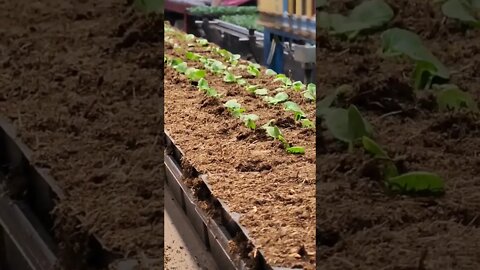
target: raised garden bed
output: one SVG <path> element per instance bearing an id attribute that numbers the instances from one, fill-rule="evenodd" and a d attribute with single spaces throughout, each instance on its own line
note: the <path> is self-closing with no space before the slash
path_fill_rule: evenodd
<path id="1" fill-rule="evenodd" d="M 163 269 L 163 182 L 160 175 L 163 162 L 161 143 L 160 90 L 163 67 L 161 63 L 162 47 L 162 17 L 139 15 L 129 8 L 112 1 L 78 3 L 74 1 L 53 1 L 32 4 L 29 0 L 2 3 L 0 24 L 4 26 L 0 33 L 1 60 L 0 95 L 0 115 L 11 122 L 18 135 L 17 141 L 22 141 L 31 151 L 16 172 L 9 166 L 3 168 L 7 173 L 7 198 L 15 203 L 24 202 L 38 222 L 28 221 L 35 230 L 44 231 L 51 240 L 54 254 L 65 268 L 132 269 L 137 260 L 151 269 Z M 2 151 L 3 164 L 11 165 L 10 155 Z M 45 172 L 38 177 L 28 170 Z M 122 258 L 130 258 L 136 261 L 126 261 Z M 66 261 L 74 265 L 65 266 Z"/>
<path id="2" fill-rule="evenodd" d="M 165 25 L 165 120 L 165 128 L 178 148 L 184 153 L 181 164 L 184 170 L 184 184 L 196 191 L 206 182 L 211 192 L 212 198 L 219 199 L 231 215 L 239 214 L 239 223 L 251 239 L 253 248 L 242 246 L 242 241 L 238 239 L 231 241 L 230 253 L 242 255 L 243 259 L 258 258 L 257 250 L 261 251 L 270 267 L 315 269 L 314 191 L 315 163 L 315 130 L 313 126 L 315 104 L 305 96 L 314 99 L 311 84 L 309 88 L 301 84 L 289 82 L 284 76 L 274 74 L 262 68 L 201 39 L 185 34 Z M 218 209 L 202 200 L 197 191 L 196 199 L 211 217 L 218 217 Z M 206 176 L 206 180 L 199 180 L 196 172 Z M 278 138 L 273 139 L 268 134 Z"/>
<path id="3" fill-rule="evenodd" d="M 371 155 L 371 143 L 368 151 L 364 150 L 361 141 L 348 150 L 347 144 L 338 140 L 328 123 L 328 110 L 319 111 L 317 151 L 318 155 L 317 180 L 317 249 L 320 269 L 356 269 L 480 269 L 480 252 L 478 248 L 480 233 L 478 214 L 480 210 L 479 163 L 478 154 L 480 122 L 476 108 L 479 96 L 480 38 L 479 31 L 447 16 L 442 11 L 442 3 L 417 0 L 385 1 L 391 9 L 383 9 L 383 16 L 375 16 L 382 8 L 369 8 L 370 16 L 347 15 L 363 1 L 330 1 L 323 11 L 330 14 L 318 20 L 321 26 L 317 33 L 317 71 L 319 99 L 329 96 L 337 89 L 340 94 L 333 98 L 330 108 L 347 108 L 354 104 L 361 114 L 373 127 L 373 134 L 368 135 L 383 148 L 388 156 L 377 151 L 377 159 Z M 396 174 L 403 175 L 415 171 L 429 172 L 413 181 L 400 181 Z M 355 22 L 349 25 L 324 19 L 335 13 L 345 14 L 344 22 Z M 416 66 L 420 72 L 424 63 L 434 64 L 415 79 L 412 74 Z M 374 27 L 352 29 L 347 27 L 362 25 L 358 21 Z M 425 49 L 419 49 L 421 45 L 410 46 L 419 38 Z M 371 18 L 386 18 L 385 22 L 378 24 Z M 413 34 L 401 33 L 393 28 L 406 30 Z M 461 92 L 446 83 L 457 85 Z M 324 101 L 318 108 L 326 108 Z M 442 71 L 442 64 L 449 72 Z"/>

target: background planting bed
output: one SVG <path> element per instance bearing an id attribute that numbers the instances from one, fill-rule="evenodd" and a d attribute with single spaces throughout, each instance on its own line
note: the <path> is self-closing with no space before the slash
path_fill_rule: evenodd
<path id="1" fill-rule="evenodd" d="M 479 175 L 480 115 L 469 107 L 457 111 L 443 109 L 437 99 L 443 92 L 439 89 L 416 89 L 413 74 L 416 63 L 406 49 L 401 56 L 389 56 L 381 51 L 396 46 L 393 52 L 406 48 L 415 43 L 404 38 L 391 39 L 394 28 L 399 28 L 418 38 L 424 47 L 417 56 L 431 54 L 450 71 L 448 82 L 435 77 L 434 83 L 439 85 L 454 84 L 473 98 L 474 105 L 478 105 L 480 94 L 480 78 L 479 29 L 463 25 L 456 19 L 448 18 L 442 11 L 442 4 L 437 1 L 407 0 L 385 0 L 392 10 L 390 20 L 381 26 L 362 31 L 356 38 L 349 40 L 344 36 L 335 35 L 320 27 L 317 33 L 317 61 L 323 63 L 318 66 L 320 100 L 338 89 L 342 91 L 333 104 L 335 108 L 346 108 L 353 104 L 374 128 L 373 138 L 391 157 L 400 174 L 416 171 L 426 171 L 438 175 L 444 184 L 444 194 L 394 191 L 389 188 L 380 162 L 363 147 L 361 142 L 349 153 L 346 144 L 336 139 L 323 121 L 318 133 L 317 200 L 317 241 L 319 269 L 330 270 L 410 269 L 474 270 L 480 269 L 480 218 L 480 180 Z M 339 13 L 346 15 L 367 1 L 340 0 L 330 1 L 324 10 L 330 14 Z M 426 183 L 426 179 L 414 179 L 413 184 Z M 406 47 L 397 46 L 401 40 Z M 369 13 L 380 9 L 369 8 Z M 380 17 L 366 16 L 370 19 Z M 414 50 L 423 46 L 416 45 Z"/>
<path id="2" fill-rule="evenodd" d="M 57 257 L 71 269 L 75 267 L 92 267 L 96 269 L 102 269 L 113 263 L 117 266 L 113 269 L 124 270 L 134 269 L 137 264 L 135 259 L 121 258 L 121 254 L 115 254 L 104 249 L 101 243 L 95 235 L 89 235 L 88 253 L 82 257 L 74 253 L 58 254 L 59 250 L 58 244 L 55 240 L 53 228 L 54 222 L 51 212 L 55 207 L 57 200 L 64 198 L 64 193 L 58 186 L 55 180 L 49 175 L 47 170 L 32 165 L 31 150 L 17 137 L 13 126 L 4 119 L 0 119 L 0 188 L 0 237 L 0 266 L 8 270 L 51 270 L 59 261 Z M 88 265 L 82 265 L 85 260 Z"/>
<path id="3" fill-rule="evenodd" d="M 242 257 L 239 253 L 247 253 L 254 249 L 254 246 L 247 247 L 252 241 L 248 235 L 248 233 L 238 222 L 238 214 L 230 212 L 225 204 L 220 200 L 214 197 L 208 183 L 207 176 L 194 172 L 198 177 L 201 183 L 195 183 L 194 187 L 189 186 L 183 182 L 184 178 L 183 168 L 180 166 L 183 157 L 183 153 L 174 143 L 167 132 L 165 143 L 166 147 L 165 161 L 167 176 L 166 183 L 171 189 L 176 200 L 180 202 L 183 210 L 189 218 L 203 242 L 213 255 L 221 270 L 240 269 L 253 269 L 264 270 L 268 269 L 281 270 L 294 269 L 292 268 L 283 268 L 268 266 L 260 249 L 256 251 L 254 259 Z M 229 246 L 231 240 L 241 247 L 233 252 Z M 208 210 L 198 204 L 198 201 L 207 202 Z"/>

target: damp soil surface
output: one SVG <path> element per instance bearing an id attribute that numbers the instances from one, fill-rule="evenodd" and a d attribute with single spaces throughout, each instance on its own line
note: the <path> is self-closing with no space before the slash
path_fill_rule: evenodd
<path id="1" fill-rule="evenodd" d="M 445 180 L 445 194 L 441 196 L 416 196 L 392 194 L 387 191 L 379 178 L 375 164 L 360 149 L 350 154 L 324 131 L 318 130 L 317 195 L 317 243 L 318 269 L 333 270 L 402 269 L 451 270 L 455 269 L 468 270 L 480 269 L 480 218 L 480 159 L 478 153 L 480 142 L 480 120 L 477 115 L 464 112 L 438 112 L 435 101 L 427 92 L 413 93 L 411 74 L 414 66 L 412 62 L 383 58 L 377 52 L 380 47 L 380 31 L 361 37 L 354 41 L 346 41 L 326 34 L 322 29 L 317 33 L 318 91 L 319 98 L 343 84 L 350 84 L 353 88 L 339 99 L 340 105 L 355 104 L 373 125 L 376 132 L 376 140 L 394 157 L 401 172 L 421 170 L 437 173 Z M 478 101 L 480 97 L 480 32 L 476 30 L 466 30 L 456 22 L 443 17 L 439 6 L 432 1 L 412 0 L 388 1 L 389 5 L 395 10 L 395 18 L 387 27 L 399 27 L 413 31 L 422 37 L 427 47 L 453 72 L 450 81 L 469 93 Z M 338 0 L 326 10 L 345 13 L 361 1 Z"/>
<path id="2" fill-rule="evenodd" d="M 15 125 L 22 140 L 33 150 L 36 165 L 47 168 L 66 194 L 66 199 L 59 202 L 55 212 L 57 240 L 67 249 L 74 246 L 81 254 L 85 249 L 83 235 L 95 234 L 104 245 L 105 249 L 125 256 L 158 259 L 157 268 L 161 269 L 163 262 L 163 184 L 160 173 L 163 157 L 161 147 L 162 120 L 160 116 L 160 97 L 163 69 L 161 57 L 163 53 L 163 19 L 157 15 L 147 16 L 136 13 L 128 6 L 127 1 L 71 1 L 67 0 L 37 1 L 20 0 L 16 1 L 0 1 L 0 115 L 7 118 Z"/>
<path id="3" fill-rule="evenodd" d="M 214 196 L 226 203 L 230 211 L 241 214 L 240 222 L 249 232 L 255 246 L 263 251 L 268 263 L 272 266 L 315 268 L 315 186 L 315 130 L 298 127 L 293 118 L 293 114 L 284 110 L 282 105 L 268 106 L 261 98 L 250 95 L 240 86 L 223 82 L 222 75 L 215 75 L 208 70 L 206 77 L 208 84 L 224 96 L 217 99 L 207 97 L 182 75 L 170 66 L 165 66 L 165 129 L 185 155 L 184 163 L 192 166 L 201 173 L 206 174 Z M 267 137 L 259 127 L 271 119 L 275 119 L 286 139 L 295 145 L 305 146 L 306 155 L 297 155 L 287 154 L 280 143 Z M 261 118 L 257 122 L 257 131 L 248 130 L 240 119 L 233 118 L 222 104 L 231 99 L 235 99 L 246 109 L 246 113 L 255 113 Z M 167 57 L 179 57 L 188 62 L 188 66 L 202 68 L 202 64 L 184 58 L 185 53 L 174 48 L 187 48 L 186 41 L 179 38 L 169 38 L 170 42 L 178 44 L 173 46 L 166 43 L 165 50 Z M 297 101 L 310 119 L 314 119 L 314 104 L 302 101 L 300 93 L 290 93 L 292 99 Z M 249 83 L 256 83 L 272 91 L 279 86 L 262 74 L 258 79 L 248 78 Z M 211 49 L 192 46 L 188 50 L 222 61 Z M 241 74 L 241 70 L 235 69 L 234 74 Z"/>

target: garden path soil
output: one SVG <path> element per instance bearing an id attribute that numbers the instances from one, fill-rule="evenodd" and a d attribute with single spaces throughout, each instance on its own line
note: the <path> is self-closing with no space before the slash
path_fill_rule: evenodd
<path id="1" fill-rule="evenodd" d="M 63 245 L 83 251 L 82 239 L 75 235 L 95 233 L 108 249 L 126 256 L 150 257 L 160 260 L 150 269 L 163 268 L 163 182 L 159 171 L 163 163 L 160 109 L 160 95 L 162 82 L 163 62 L 161 57 L 163 53 L 163 19 L 157 16 L 145 17 L 135 13 L 122 1 L 66 1 L 62 0 L 42 1 L 2 1 L 0 3 L 0 115 L 8 117 L 18 129 L 22 140 L 33 150 L 37 165 L 48 168 L 66 194 L 66 201 L 60 201 L 55 215 L 58 223 L 57 234 Z M 78 215 L 84 221 L 79 227 L 73 222 Z"/>
<path id="2" fill-rule="evenodd" d="M 269 107 L 259 98 L 251 97 L 240 87 L 228 85 L 209 74 L 207 78 L 209 85 L 224 94 L 228 91 L 229 95 L 216 102 L 209 99 L 193 85 L 171 68 L 165 67 L 165 126 L 175 142 L 185 154 L 187 162 L 201 172 L 206 173 L 214 195 L 224 201 L 232 211 L 243 215 L 239 222 L 247 228 L 256 246 L 262 248 L 270 265 L 289 267 L 302 266 L 306 269 L 314 269 L 315 257 L 314 203 L 315 133 L 290 125 L 282 128 L 286 139 L 305 147 L 306 155 L 288 155 L 278 142 L 274 142 L 265 136 L 261 131 L 255 132 L 248 130 L 241 121 L 232 117 L 221 105 L 228 99 L 235 99 L 247 109 L 247 113 L 254 113 L 260 116 L 259 126 L 271 119 L 292 119 L 292 114 L 284 111 L 282 106 Z M 174 51 L 166 46 L 165 55 L 175 55 Z M 313 114 L 313 105 L 309 106 L 308 114 Z M 302 254 L 302 245 L 310 255 Z M 265 84 L 268 89 L 273 84 Z"/>
<path id="3" fill-rule="evenodd" d="M 441 197 L 417 197 L 388 194 L 376 175 L 372 173 L 368 157 L 360 152 L 349 154 L 335 143 L 327 133 L 317 132 L 323 137 L 318 146 L 317 185 L 317 241 L 318 269 L 339 270 L 385 269 L 466 270 L 480 269 L 480 179 L 479 174 L 480 118 L 466 113 L 437 113 L 434 100 L 427 94 L 417 97 L 413 94 L 410 77 L 414 63 L 384 59 L 376 53 L 380 47 L 379 33 L 352 42 L 342 41 L 319 30 L 317 36 L 318 88 L 319 97 L 343 84 L 350 84 L 354 88 L 340 101 L 346 105 L 355 103 L 373 125 L 377 133 L 377 141 L 386 148 L 391 155 L 397 157 L 401 171 L 424 170 L 437 173 L 445 179 L 447 193 Z M 463 32 L 456 22 L 443 19 L 439 6 L 430 1 L 414 0 L 389 1 L 389 5 L 395 9 L 396 17 L 389 25 L 411 30 L 422 36 L 427 47 L 448 67 L 457 72 L 452 76 L 451 81 L 472 94 L 477 101 L 480 97 L 480 36 L 478 30 Z M 338 0 L 327 11 L 344 12 L 354 7 L 359 1 Z"/>

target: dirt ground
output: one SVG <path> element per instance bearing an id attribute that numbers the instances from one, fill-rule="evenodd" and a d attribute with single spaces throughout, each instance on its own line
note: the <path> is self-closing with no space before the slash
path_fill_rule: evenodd
<path id="1" fill-rule="evenodd" d="M 437 173 L 445 179 L 446 195 L 439 197 L 417 197 L 389 194 L 379 180 L 373 175 L 369 174 L 368 157 L 359 151 L 350 155 L 325 132 L 317 131 L 323 138 L 318 145 L 317 180 L 317 243 L 318 269 L 326 270 L 367 269 L 382 269 L 469 270 L 480 269 L 480 221 L 477 216 L 480 211 L 480 159 L 478 154 L 480 127 L 480 120 L 478 116 L 466 113 L 440 113 L 436 110 L 434 98 L 427 94 L 414 95 L 410 76 L 414 63 L 382 58 L 377 52 L 380 47 L 379 32 L 350 42 L 329 36 L 320 29 L 317 33 L 318 92 L 320 96 L 343 84 L 350 84 L 354 89 L 342 99 L 345 104 L 355 104 L 373 125 L 377 133 L 376 139 L 396 159 L 401 171 L 425 170 Z M 429 49 L 448 67 L 454 71 L 450 81 L 471 94 L 478 101 L 480 97 L 480 36 L 478 30 L 465 31 L 459 24 L 443 18 L 439 6 L 432 1 L 412 0 L 389 1 L 389 5 L 395 10 L 396 17 L 388 26 L 408 29 L 420 35 Z M 331 12 L 344 12 L 354 7 L 359 1 L 338 0 L 327 9 Z"/>
<path id="2" fill-rule="evenodd" d="M 163 19 L 157 15 L 148 17 L 134 13 L 125 1 L 73 1 L 69 0 L 33 1 L 22 0 L 12 1 L 0 0 L 0 115 L 8 117 L 18 129 L 22 139 L 34 151 L 36 164 L 49 169 L 67 196 L 66 201 L 60 201 L 55 215 L 58 221 L 57 236 L 63 245 L 83 250 L 82 239 L 75 236 L 93 232 L 103 243 L 106 249 L 127 256 L 137 256 L 157 259 L 159 270 L 163 265 L 163 182 L 160 177 L 160 168 L 163 163 L 162 137 L 163 121 L 160 116 L 160 96 L 163 72 Z M 84 221 L 78 227 L 74 227 L 76 216 Z"/>
<path id="3" fill-rule="evenodd" d="M 240 223 L 246 227 L 256 246 L 262 249 L 270 265 L 286 267 L 300 266 L 309 269 L 315 269 L 315 245 L 314 241 L 315 197 L 314 185 L 315 173 L 315 131 L 307 129 L 302 129 L 296 125 L 292 114 L 283 110 L 282 106 L 269 106 L 260 98 L 248 95 L 244 89 L 236 84 L 228 85 L 220 77 L 208 72 L 206 78 L 209 85 L 225 96 L 218 100 L 208 98 L 185 78 L 170 67 L 165 66 L 165 127 L 179 147 L 185 154 L 186 160 L 200 172 L 208 175 L 208 181 L 215 196 L 224 201 L 231 211 L 241 214 Z M 297 156 L 286 153 L 279 142 L 274 142 L 260 130 L 254 132 L 246 128 L 241 121 L 232 117 L 222 104 L 231 99 L 236 99 L 250 113 L 254 113 L 261 117 L 256 126 L 260 127 L 271 119 L 276 119 L 286 138 L 293 144 L 305 147 L 306 154 Z M 288 93 L 305 111 L 314 120 L 314 104 L 301 101 L 301 93 L 295 94 Z M 272 90 L 279 86 L 263 75 L 258 79 L 249 78 L 249 82 L 261 85 Z M 165 55 L 184 58 L 182 54 L 166 44 Z M 221 60 L 218 55 L 196 48 L 188 49 Z M 200 64 L 195 64 L 190 61 L 189 66 L 200 68 Z"/>

